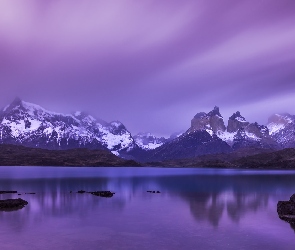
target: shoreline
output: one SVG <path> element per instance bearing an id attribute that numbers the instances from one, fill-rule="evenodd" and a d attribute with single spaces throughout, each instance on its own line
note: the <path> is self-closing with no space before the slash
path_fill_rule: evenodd
<path id="1" fill-rule="evenodd" d="M 168 166 L 170 167 L 158 166 L 46 166 L 33 165 L 23 166 L 14 165 L 16 166 L 10 166 L 0 165 L 0 169 L 3 168 L 61 168 L 68 169 L 66 168 L 85 169 L 106 169 L 110 168 L 123 169 L 129 168 L 130 169 L 178 169 L 185 169 L 212 170 L 228 170 L 249 171 L 278 171 L 287 172 L 285 171 L 295 172 L 295 168 L 232 168 L 212 167 L 184 167 L 180 167 L 178 166 L 174 167 Z"/>

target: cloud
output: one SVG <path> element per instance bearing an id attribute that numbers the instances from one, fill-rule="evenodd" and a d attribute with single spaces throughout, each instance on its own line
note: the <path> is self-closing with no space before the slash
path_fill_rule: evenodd
<path id="1" fill-rule="evenodd" d="M 148 131 L 165 134 L 187 128 L 191 117 L 200 110 L 208 111 L 215 105 L 219 105 L 226 115 L 245 107 L 252 108 L 254 103 L 259 107 L 249 113 L 249 120 L 261 120 L 265 99 L 269 103 L 268 109 L 280 107 L 288 108 L 285 102 L 272 102 L 278 98 L 283 98 L 287 93 L 295 90 L 294 80 L 295 46 L 294 12 L 295 4 L 293 0 L 246 1 L 224 0 L 210 2 L 201 0 L 141 1 L 128 0 L 112 1 L 76 1 L 46 1 L 32 0 L 17 2 L 9 0 L 2 0 L 0 4 L 0 81 L 3 97 L 0 103 L 3 107 L 17 95 L 27 100 L 61 112 L 69 112 L 78 109 L 86 110 L 106 120 L 120 119 L 133 131 Z"/>

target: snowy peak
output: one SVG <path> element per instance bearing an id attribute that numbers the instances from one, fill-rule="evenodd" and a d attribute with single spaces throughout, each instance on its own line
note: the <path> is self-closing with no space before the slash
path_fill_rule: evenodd
<path id="1" fill-rule="evenodd" d="M 245 118 L 241 115 L 239 111 L 238 111 L 235 113 L 230 117 L 229 117 L 227 129 L 227 132 L 232 133 L 237 132 L 240 128 L 244 128 L 249 125 L 249 121 L 248 123 Z"/>
<path id="2" fill-rule="evenodd" d="M 269 117 L 267 126 L 271 135 L 273 135 L 279 132 L 284 129 L 290 124 L 294 123 L 295 119 L 295 116 L 289 115 L 291 114 L 285 113 L 287 114 L 275 114 Z"/>
<path id="3" fill-rule="evenodd" d="M 161 146 L 168 141 L 163 137 L 155 137 L 157 136 L 150 134 L 152 133 L 140 133 L 136 135 L 135 134 L 134 139 L 137 145 L 141 148 L 145 150 L 150 150 L 155 149 Z"/>
<path id="4" fill-rule="evenodd" d="M 109 123 L 109 127 L 112 132 L 112 133 L 117 134 L 121 134 L 123 132 L 127 131 L 125 127 L 121 122 L 117 121 L 112 121 L 114 122 Z"/>
<path id="5" fill-rule="evenodd" d="M 235 113 L 230 117 L 228 118 L 231 120 L 236 120 L 240 122 L 246 122 L 246 121 L 245 117 L 242 116 L 238 110 L 236 113 Z"/>
<path id="6" fill-rule="evenodd" d="M 223 118 L 217 106 L 215 106 L 213 110 L 208 113 L 202 112 L 195 115 L 191 122 L 191 126 L 187 133 L 192 133 L 196 131 L 205 131 L 209 133 L 212 137 L 216 136 L 227 143 L 229 145 L 234 148 L 238 148 L 251 146 L 268 148 L 272 148 L 277 146 L 276 142 L 270 137 L 268 127 L 261 125 L 257 123 L 250 123 L 243 117 L 239 111 L 235 112 L 228 120 L 228 125 L 225 129 Z"/>
<path id="7" fill-rule="evenodd" d="M 16 98 L 10 105 L 3 109 L 0 115 L 0 143 L 4 143 L 19 144 L 27 146 L 54 149 L 64 149 L 84 147 L 87 148 L 106 148 L 117 153 L 123 150 L 129 150 L 135 147 L 135 143 L 130 133 L 120 121 L 112 122 L 108 124 L 104 121 L 97 119 L 86 113 L 77 111 L 72 115 L 67 115 L 46 110 L 38 105 L 22 101 L 20 98 Z"/>
<path id="8" fill-rule="evenodd" d="M 268 125 L 267 126 L 270 132 L 271 137 L 282 147 L 284 148 L 288 148 L 295 147 L 295 116 L 287 113 L 283 114 L 276 114 L 271 116 L 268 121 Z"/>
<path id="9" fill-rule="evenodd" d="M 282 123 L 286 124 L 289 123 L 294 122 L 295 116 L 293 115 L 287 114 L 289 113 L 285 113 L 283 114 L 275 114 L 269 117 L 268 122 L 269 123 L 273 122 L 276 123 Z"/>

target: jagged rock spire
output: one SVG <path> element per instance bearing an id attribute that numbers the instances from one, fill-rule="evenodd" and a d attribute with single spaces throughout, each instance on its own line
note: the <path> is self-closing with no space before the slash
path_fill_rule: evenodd
<path id="1" fill-rule="evenodd" d="M 229 118 L 228 122 L 227 131 L 231 133 L 238 131 L 240 128 L 244 128 L 249 125 L 249 121 L 248 123 L 244 117 L 243 117 L 239 111 L 237 111 L 230 117 Z"/>
<path id="2" fill-rule="evenodd" d="M 215 133 L 218 131 L 225 131 L 226 127 L 225 127 L 222 115 L 220 114 L 219 107 L 215 106 L 212 111 L 208 112 L 210 113 L 201 112 L 195 115 L 191 122 L 191 127 L 189 130 L 189 132 L 193 131 L 204 130 L 210 131 L 211 133 Z"/>
<path id="3" fill-rule="evenodd" d="M 220 115 L 219 107 L 218 106 L 214 106 L 213 110 L 208 113 L 207 115 L 212 116 L 216 115 L 222 117 L 221 113 Z"/>

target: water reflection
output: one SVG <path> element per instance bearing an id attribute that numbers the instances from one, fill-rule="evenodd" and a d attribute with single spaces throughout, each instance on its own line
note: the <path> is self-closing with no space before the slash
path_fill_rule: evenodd
<path id="1" fill-rule="evenodd" d="M 254 212 L 260 209 L 265 208 L 268 206 L 268 202 L 269 196 L 268 194 L 255 193 L 253 194 L 235 193 L 232 201 L 228 201 L 227 206 L 227 210 L 229 218 L 230 218 L 235 222 L 239 222 L 240 219 L 248 213 L 250 212 Z"/>
<path id="2" fill-rule="evenodd" d="M 221 218 L 225 207 L 225 202 L 221 199 L 219 199 L 219 195 L 215 194 L 207 194 L 203 193 L 196 196 L 197 197 L 192 197 L 188 196 L 187 199 L 190 205 L 190 210 L 194 218 L 198 221 L 207 221 L 212 225 L 215 227 L 218 226 L 219 222 Z"/>
<path id="3" fill-rule="evenodd" d="M 238 176 L 217 175 L 207 176 L 198 175 L 168 176 L 163 176 L 150 176 L 114 177 L 71 178 L 49 179 L 45 178 L 37 179 L 7 179 L 1 180 L 1 189 L 16 189 L 20 192 L 36 192 L 36 195 L 23 195 L 22 198 L 30 200 L 30 206 L 26 208 L 24 213 L 15 216 L 24 216 L 24 214 L 33 214 L 36 220 L 41 220 L 40 216 L 45 217 L 53 216 L 60 217 L 73 213 L 80 215 L 86 215 L 100 208 L 101 203 L 105 201 L 97 197 L 94 197 L 89 194 L 77 194 L 76 191 L 81 190 L 93 191 L 100 190 L 110 190 L 116 192 L 114 199 L 110 202 L 113 210 L 122 211 L 128 202 L 138 196 L 142 199 L 150 199 L 149 195 L 140 197 L 149 189 L 155 189 L 174 197 L 177 197 L 184 200 L 188 203 L 192 216 L 197 221 L 206 221 L 216 228 L 218 226 L 223 215 L 227 216 L 232 222 L 238 223 L 242 217 L 259 210 L 267 208 L 270 195 L 274 201 L 282 196 L 288 196 L 291 190 L 295 191 L 294 176 L 283 175 L 283 176 L 254 175 Z M 16 195 L 6 195 L 1 195 L 1 197 L 12 197 L 16 198 Z M 4 216 L 0 212 L 0 219 Z M 24 220 L 20 222 L 24 225 Z"/>
<path id="4" fill-rule="evenodd" d="M 0 190 L 16 190 L 23 195 L 7 194 L 0 195 L 0 199 L 21 198 L 28 201 L 29 205 L 19 211 L 8 213 L 0 212 L 0 232 L 26 234 L 37 228 L 44 231 L 49 230 L 53 222 L 64 230 L 69 231 L 76 227 L 90 225 L 94 231 L 99 227 L 108 228 L 108 233 L 112 229 L 118 234 L 116 230 L 131 231 L 130 236 L 139 231 L 148 232 L 140 237 L 156 237 L 160 241 L 165 237 L 171 238 L 172 230 L 175 226 L 180 237 L 187 239 L 187 235 L 199 230 L 207 236 L 211 234 L 211 228 L 217 231 L 221 228 L 231 234 L 238 228 L 248 225 L 251 229 L 259 230 L 262 224 L 274 232 L 280 231 L 287 225 L 278 218 L 276 211 L 276 204 L 278 200 L 287 200 L 295 190 L 295 173 L 287 174 L 242 174 L 238 172 L 229 174 L 213 173 L 209 174 L 200 172 L 196 174 L 180 169 L 176 171 L 184 171 L 178 175 L 165 172 L 161 169 L 156 175 L 157 170 L 151 175 L 126 173 L 121 176 L 117 174 L 104 174 L 92 172 L 90 176 L 83 176 L 84 169 L 80 169 L 82 177 L 78 177 L 76 172 L 74 176 L 69 173 L 68 178 L 65 173 L 57 178 L 34 176 L 34 178 L 27 176 L 24 167 L 24 178 L 21 178 L 18 168 L 17 178 L 13 178 L 13 172 L 9 177 L 0 175 Z M 88 191 L 109 190 L 116 193 L 112 198 L 97 197 L 90 194 L 76 194 L 80 189 Z M 190 236 L 184 244 L 195 243 L 195 237 Z M 160 190 L 162 194 L 152 194 L 145 192 L 149 190 Z M 25 192 L 36 192 L 36 195 L 26 195 Z M 189 224 L 191 228 L 188 233 L 187 229 Z M 174 225 L 169 225 L 171 219 Z M 206 225 L 207 231 L 203 231 Z"/>

